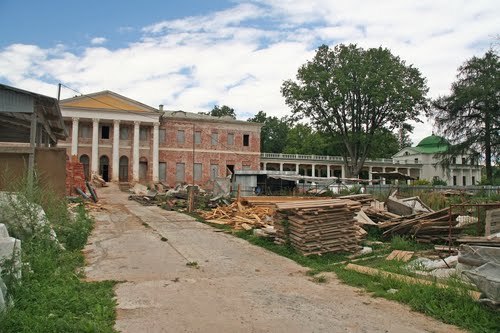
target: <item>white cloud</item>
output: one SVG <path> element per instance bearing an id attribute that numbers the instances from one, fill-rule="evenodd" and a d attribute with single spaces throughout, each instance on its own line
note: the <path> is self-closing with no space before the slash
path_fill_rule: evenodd
<path id="1" fill-rule="evenodd" d="M 188 17 L 154 23 L 142 29 L 143 37 L 126 47 L 115 49 L 102 46 L 107 41 L 103 36 L 91 39 L 91 46 L 80 53 L 68 52 L 61 44 L 47 50 L 35 45 L 12 44 L 0 51 L 0 80 L 18 86 L 54 96 L 56 92 L 55 82 L 62 82 L 84 93 L 108 89 L 153 106 L 163 103 L 168 110 L 206 111 L 209 103 L 230 105 L 243 117 L 263 109 L 268 115 L 283 116 L 290 113 L 279 90 L 284 79 L 294 78 L 299 66 L 312 58 L 318 44 L 356 43 L 363 47 L 388 47 L 395 54 L 420 69 L 428 81 L 431 97 L 447 93 L 458 66 L 473 55 L 482 55 L 498 32 L 497 18 L 500 13 L 500 4 L 495 1 L 437 1 L 433 0 L 413 1 L 399 1 L 265 0 L 238 2 L 230 8 L 205 15 Z M 424 124 L 416 124 L 413 140 L 417 142 L 432 131 L 432 125 L 423 117 Z M 73 96 L 75 92 L 63 90 L 63 97 Z M 128 26 L 117 31 L 130 31 Z"/>
<path id="2" fill-rule="evenodd" d="M 102 37 L 95 37 L 90 40 L 90 41 L 92 45 L 100 45 L 104 44 L 107 40 L 106 38 Z"/>

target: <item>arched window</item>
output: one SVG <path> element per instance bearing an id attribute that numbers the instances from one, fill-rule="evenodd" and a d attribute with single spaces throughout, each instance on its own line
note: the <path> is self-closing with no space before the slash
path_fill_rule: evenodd
<path id="1" fill-rule="evenodd" d="M 90 179 L 89 160 L 90 160 L 88 155 L 84 154 L 85 155 L 81 155 L 79 159 L 80 163 L 82 163 L 83 166 L 85 179 L 88 180 Z"/>
<path id="2" fill-rule="evenodd" d="M 127 156 L 121 156 L 119 160 L 119 181 L 122 182 L 128 182 L 128 168 L 129 160 Z"/>

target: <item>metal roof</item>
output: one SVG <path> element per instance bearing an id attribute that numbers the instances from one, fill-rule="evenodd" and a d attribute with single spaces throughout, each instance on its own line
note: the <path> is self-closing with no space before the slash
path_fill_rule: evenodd
<path id="1" fill-rule="evenodd" d="M 44 127 L 47 132 L 56 143 L 58 139 L 65 139 L 68 135 L 63 120 L 59 104 L 57 99 L 47 96 L 6 85 L 0 83 L 0 120 L 9 123 L 29 123 L 30 119 L 29 114 L 36 113 L 39 121 Z"/>

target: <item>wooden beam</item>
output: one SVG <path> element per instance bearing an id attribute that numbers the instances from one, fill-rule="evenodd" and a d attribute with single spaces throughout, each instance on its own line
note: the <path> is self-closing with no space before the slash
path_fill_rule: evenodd
<path id="1" fill-rule="evenodd" d="M 348 270 L 355 271 L 366 275 L 375 276 L 381 276 L 385 278 L 391 278 L 403 282 L 410 284 L 434 285 L 440 288 L 450 288 L 444 284 L 431 281 L 403 275 L 385 271 L 374 268 L 349 263 L 345 268 Z M 469 294 L 473 299 L 478 300 L 480 297 L 481 293 L 476 291 L 469 290 Z"/>

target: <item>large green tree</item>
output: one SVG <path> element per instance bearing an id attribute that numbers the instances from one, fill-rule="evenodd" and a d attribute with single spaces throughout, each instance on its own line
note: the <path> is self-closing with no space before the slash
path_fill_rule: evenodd
<path id="1" fill-rule="evenodd" d="M 498 164 L 500 156 L 500 68 L 499 57 L 494 51 L 490 50 L 484 56 L 471 58 L 458 68 L 457 80 L 451 85 L 451 91 L 449 95 L 440 97 L 433 101 L 433 114 L 437 127 L 452 144 L 443 160 L 444 164 L 457 155 L 467 154 L 472 150 L 482 153 L 485 159 L 487 180 L 491 185 L 493 181 L 493 163 Z"/>
<path id="2" fill-rule="evenodd" d="M 308 125 L 299 123 L 294 126 L 289 130 L 288 135 L 284 149 L 283 153 L 291 154 L 314 155 L 328 155 L 327 148 L 326 150 L 327 145 L 324 136 L 320 133 L 316 131 Z"/>
<path id="3" fill-rule="evenodd" d="M 216 104 L 213 109 L 209 112 L 199 112 L 200 114 L 211 115 L 209 116 L 219 117 L 228 116 L 234 119 L 236 119 L 236 114 L 234 109 L 229 107 L 229 106 L 224 105 L 220 107 Z"/>
<path id="4" fill-rule="evenodd" d="M 358 175 L 371 148 L 372 141 L 377 129 L 384 128 L 392 130 L 409 120 L 417 121 L 421 111 L 427 108 L 426 94 L 428 90 L 425 80 L 417 69 L 392 54 L 388 49 L 380 48 L 363 49 L 354 45 L 344 45 L 340 44 L 332 49 L 325 45 L 318 49 L 314 58 L 299 68 L 296 81 L 288 80 L 284 82 L 281 89 L 287 104 L 291 107 L 294 119 L 308 118 L 314 127 L 334 139 L 336 135 L 340 135 L 344 148 L 342 154 L 349 176 Z"/>
<path id="5" fill-rule="evenodd" d="M 248 121 L 253 122 L 262 123 L 263 125 L 261 131 L 261 152 L 282 153 L 284 148 L 286 144 L 289 127 L 285 120 L 272 116 L 268 116 L 264 111 L 260 111 L 253 117 L 248 119 Z"/>

